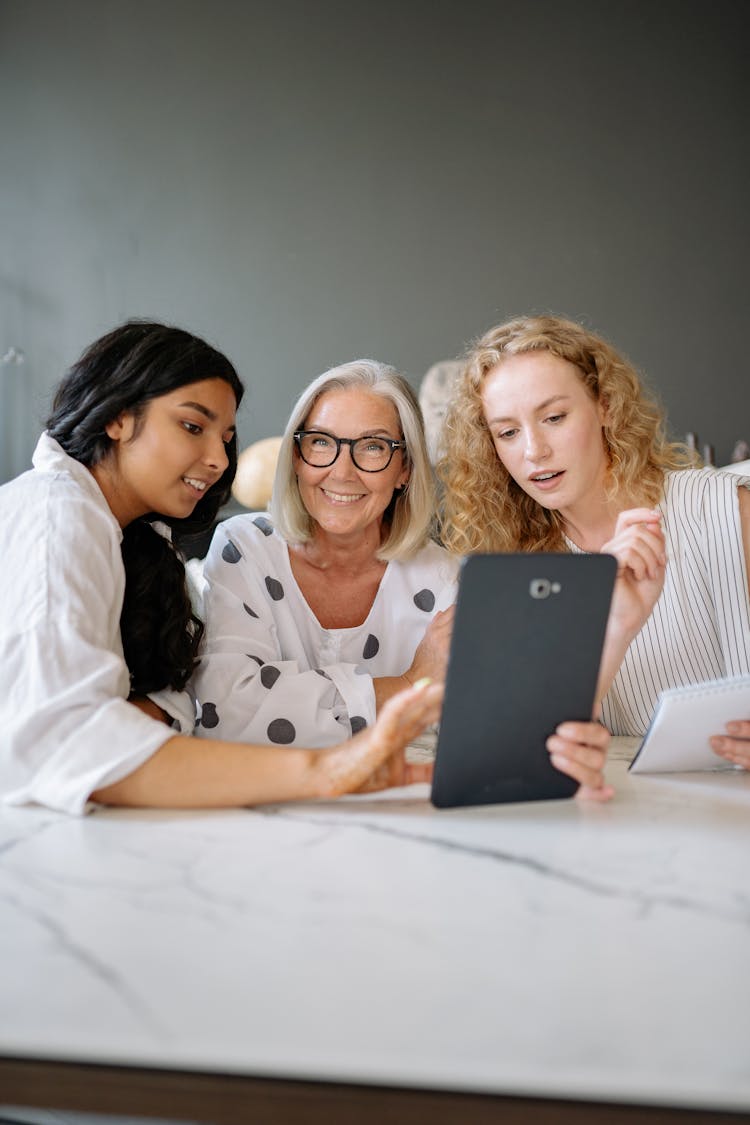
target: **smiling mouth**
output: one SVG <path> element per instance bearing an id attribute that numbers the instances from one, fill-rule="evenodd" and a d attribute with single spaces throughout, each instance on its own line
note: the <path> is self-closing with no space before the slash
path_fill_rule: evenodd
<path id="1" fill-rule="evenodd" d="M 183 477 L 183 482 L 200 493 L 204 492 L 208 486 L 206 481 L 203 481 L 195 478 Z"/>
<path id="2" fill-rule="evenodd" d="M 351 504 L 361 499 L 366 494 L 339 494 L 322 488 L 323 493 L 327 498 L 335 503 L 344 504 Z"/>

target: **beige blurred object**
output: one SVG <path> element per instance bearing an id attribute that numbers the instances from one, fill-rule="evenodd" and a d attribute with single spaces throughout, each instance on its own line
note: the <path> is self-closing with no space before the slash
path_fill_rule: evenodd
<path id="1" fill-rule="evenodd" d="M 248 446 L 239 454 L 236 474 L 232 489 L 233 496 L 241 504 L 251 510 L 261 510 L 267 507 L 271 497 L 273 482 L 282 437 L 270 437 L 258 441 Z"/>
<path id="2" fill-rule="evenodd" d="M 736 442 L 730 461 L 733 463 L 743 463 L 750 460 L 750 444 L 742 438 Z"/>
<path id="3" fill-rule="evenodd" d="M 434 466 L 443 452 L 441 439 L 442 427 L 453 386 L 464 365 L 462 360 L 444 360 L 436 363 L 428 370 L 421 382 L 419 390 L 419 402 L 423 413 L 429 457 Z"/>
<path id="4" fill-rule="evenodd" d="M 750 445 L 745 439 L 737 439 L 730 460 L 730 464 L 721 468 L 732 469 L 741 473 L 746 472 L 746 467 L 750 459 Z M 701 457 L 704 465 L 710 467 L 716 466 L 714 445 L 704 444 L 701 452 L 699 445 L 698 435 L 694 430 L 686 433 L 686 444 L 691 451 Z M 739 464 L 739 469 L 734 468 Z"/>

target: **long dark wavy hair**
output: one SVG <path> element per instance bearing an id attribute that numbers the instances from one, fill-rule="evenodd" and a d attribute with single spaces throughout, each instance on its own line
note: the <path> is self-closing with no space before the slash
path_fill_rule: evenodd
<path id="1" fill-rule="evenodd" d="M 131 320 L 92 343 L 59 383 L 46 431 L 71 456 L 89 468 L 109 457 L 113 443 L 105 428 L 126 411 L 134 416 L 137 430 L 149 401 L 187 385 L 210 378 L 220 378 L 232 388 L 239 407 L 244 388 L 231 362 L 203 340 L 183 330 L 151 321 Z M 122 551 L 126 582 L 120 625 L 124 652 L 131 679 L 131 694 L 140 696 L 169 687 L 182 690 L 193 670 L 204 625 L 193 612 L 186 585 L 183 559 L 170 541 L 151 527 L 156 518 L 169 525 L 175 539 L 209 530 L 229 496 L 237 462 L 236 433 L 226 447 L 229 463 L 221 478 L 202 495 L 189 518 L 176 520 L 154 512 L 127 525 L 123 532 Z"/>

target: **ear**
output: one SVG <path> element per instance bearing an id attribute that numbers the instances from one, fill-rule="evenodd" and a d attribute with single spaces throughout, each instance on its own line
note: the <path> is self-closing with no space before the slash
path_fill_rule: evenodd
<path id="1" fill-rule="evenodd" d="M 113 442 L 119 442 L 128 441 L 133 436 L 134 428 L 134 418 L 131 412 L 125 411 L 105 426 L 105 431 Z"/>
<path id="2" fill-rule="evenodd" d="M 407 466 L 402 471 L 399 477 L 396 487 L 399 488 L 405 488 L 410 479 L 411 473 L 411 466 Z"/>

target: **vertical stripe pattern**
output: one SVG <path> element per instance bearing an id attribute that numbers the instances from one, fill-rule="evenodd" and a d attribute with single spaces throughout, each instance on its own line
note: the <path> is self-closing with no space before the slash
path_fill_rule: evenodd
<path id="1" fill-rule="evenodd" d="M 613 734 L 634 736 L 645 734 L 661 690 L 712 679 L 750 673 L 750 602 L 737 495 L 738 487 L 750 487 L 750 478 L 706 468 L 665 473 L 665 493 L 659 507 L 662 513 L 668 561 L 664 589 L 651 615 L 631 645 L 603 705 L 602 718 Z"/>

